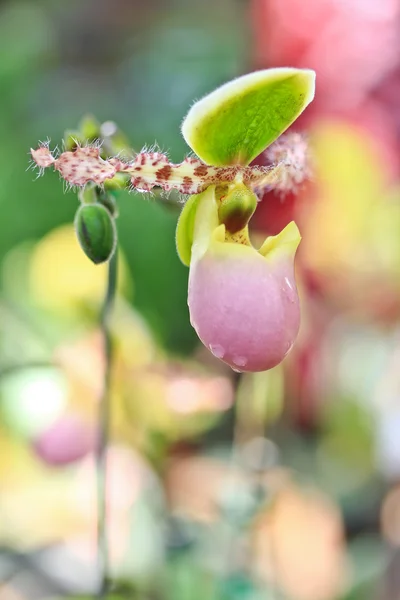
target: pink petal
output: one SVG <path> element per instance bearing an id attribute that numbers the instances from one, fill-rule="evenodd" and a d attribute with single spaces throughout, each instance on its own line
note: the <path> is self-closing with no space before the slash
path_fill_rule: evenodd
<path id="1" fill-rule="evenodd" d="M 299 331 L 300 317 L 299 301 L 294 276 L 294 257 L 285 252 L 266 259 L 253 248 L 242 247 L 243 252 L 230 254 L 230 247 L 237 244 L 223 244 L 224 252 L 209 250 L 198 261 L 194 261 L 191 266 L 188 301 L 192 324 L 202 341 L 214 355 L 228 364 L 235 370 L 255 372 L 269 369 L 280 363 L 291 348 Z"/>

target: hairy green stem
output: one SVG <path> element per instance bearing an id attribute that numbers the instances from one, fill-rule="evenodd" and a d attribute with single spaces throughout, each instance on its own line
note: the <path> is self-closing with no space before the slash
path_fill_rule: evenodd
<path id="1" fill-rule="evenodd" d="M 109 440 L 110 424 L 110 385 L 113 355 L 113 351 L 110 327 L 110 320 L 116 292 L 118 252 L 116 248 L 108 264 L 108 275 L 106 292 L 100 315 L 100 324 L 103 337 L 105 365 L 103 391 L 99 407 L 99 436 L 97 452 L 97 475 L 98 497 L 98 565 L 100 581 L 97 596 L 98 600 L 104 600 L 107 594 L 109 562 L 108 534 L 107 529 L 107 449 Z"/>

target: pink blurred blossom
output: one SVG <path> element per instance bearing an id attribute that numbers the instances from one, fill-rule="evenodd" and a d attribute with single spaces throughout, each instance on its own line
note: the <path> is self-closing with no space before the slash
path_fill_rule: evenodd
<path id="1" fill-rule="evenodd" d="M 81 459 L 94 449 L 95 441 L 95 437 L 93 429 L 76 415 L 65 415 L 58 420 L 47 430 L 38 437 L 34 443 L 34 448 L 39 457 L 48 464 L 52 466 L 63 466 L 77 461 Z"/>
<path id="2" fill-rule="evenodd" d="M 345 0 L 262 0 L 253 0 L 254 25 L 256 33 L 256 62 L 260 67 L 269 64 L 276 66 L 289 64 L 293 66 L 316 69 L 318 80 L 318 92 L 315 109 L 320 104 L 332 108 L 345 108 L 358 105 L 369 92 L 399 64 L 400 48 L 399 26 L 400 8 L 399 0 L 357 0 L 350 2 Z"/>

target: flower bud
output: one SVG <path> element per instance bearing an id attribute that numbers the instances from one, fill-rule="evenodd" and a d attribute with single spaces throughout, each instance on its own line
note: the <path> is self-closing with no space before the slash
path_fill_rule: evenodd
<path id="1" fill-rule="evenodd" d="M 101 125 L 93 115 L 88 114 L 84 116 L 81 120 L 79 124 L 79 130 L 84 140 L 92 141 L 100 138 L 101 131 Z"/>
<path id="2" fill-rule="evenodd" d="M 294 257 L 300 238 L 298 228 L 293 221 L 278 235 L 267 239 L 258 251 L 249 244 L 235 243 L 234 238 L 226 235 L 225 224 L 220 224 L 214 186 L 210 186 L 199 198 L 195 218 L 190 267 L 188 302 L 192 324 L 201 340 L 214 355 L 238 371 L 263 371 L 278 365 L 290 350 L 296 338 L 300 322 L 299 301 L 294 276 Z"/>
<path id="3" fill-rule="evenodd" d="M 64 144 L 65 151 L 73 151 L 79 146 L 84 144 L 85 140 L 82 135 L 80 131 L 68 129 L 64 132 L 64 136 L 63 140 Z"/>
<path id="4" fill-rule="evenodd" d="M 220 197 L 220 203 L 218 211 L 219 221 L 225 225 L 226 229 L 229 233 L 236 233 L 246 227 L 257 206 L 257 199 L 254 193 L 247 187 L 243 184 L 236 183 L 229 186 L 227 193 Z"/>
<path id="5" fill-rule="evenodd" d="M 102 204 L 88 204 L 80 206 L 76 214 L 75 223 L 75 228 L 79 243 L 83 251 L 93 263 L 99 264 L 110 259 L 114 251 L 116 243 L 116 233 L 115 224 L 108 210 Z"/>

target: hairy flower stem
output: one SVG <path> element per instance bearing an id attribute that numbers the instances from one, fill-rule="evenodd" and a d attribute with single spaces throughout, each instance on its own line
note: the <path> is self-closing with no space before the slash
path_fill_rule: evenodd
<path id="1" fill-rule="evenodd" d="M 103 390 L 99 406 L 99 435 L 96 466 L 97 470 L 98 505 L 98 525 L 97 529 L 98 541 L 98 554 L 99 584 L 97 596 L 98 600 L 102 600 L 106 598 L 108 582 L 109 556 L 107 522 L 107 449 L 109 440 L 111 411 L 110 410 L 110 386 L 113 355 L 113 351 L 110 327 L 110 320 L 116 292 L 118 252 L 116 248 L 108 264 L 108 273 L 106 293 L 100 315 L 100 325 L 103 337 L 105 364 Z"/>
<path id="2" fill-rule="evenodd" d="M 174 189 L 183 194 L 188 195 L 200 193 L 212 185 L 228 184 L 234 182 L 241 182 L 258 194 L 268 189 L 275 189 L 282 193 L 297 189 L 310 174 L 307 144 L 303 136 L 291 133 L 283 136 L 269 148 L 265 156 L 270 161 L 268 165 L 246 165 L 214 166 L 205 164 L 198 157 L 187 157 L 183 162 L 176 164 L 170 162 L 166 154 L 154 151 L 141 151 L 128 161 L 118 157 L 104 158 L 99 144 L 75 147 L 72 151 L 65 151 L 57 156 L 52 154 L 47 143 L 43 143 L 36 149 L 31 149 L 33 164 L 37 166 L 40 174 L 47 168 L 51 167 L 58 171 L 61 177 L 68 185 L 82 188 L 91 181 L 98 186 L 107 186 L 121 188 L 130 187 L 142 192 L 149 192 L 156 187 L 169 191 Z"/>

